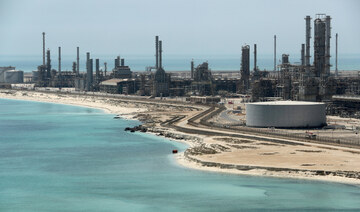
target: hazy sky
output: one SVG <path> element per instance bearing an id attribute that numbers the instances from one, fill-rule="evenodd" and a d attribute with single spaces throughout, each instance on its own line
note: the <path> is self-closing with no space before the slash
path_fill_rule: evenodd
<path id="1" fill-rule="evenodd" d="M 154 54 L 154 36 L 158 34 L 163 42 L 164 54 L 209 55 L 241 55 L 241 45 L 257 43 L 259 54 L 273 54 L 273 34 L 277 35 L 278 53 L 300 54 L 301 43 L 305 43 L 305 24 L 304 17 L 310 14 L 314 18 L 316 13 L 325 13 L 332 17 L 332 47 L 335 47 L 335 33 L 339 32 L 339 52 L 344 53 L 360 53 L 360 0 L 249 0 L 245 1 L 237 0 L 104 0 L 98 1 L 78 0 L 0 0 L 0 55 L 35 54 L 42 54 L 42 31 L 46 32 L 47 46 L 56 54 L 58 46 L 62 46 L 63 54 L 76 54 L 76 46 L 80 46 L 81 52 L 89 51 L 98 54 Z M 313 46 L 313 38 L 310 45 Z"/>

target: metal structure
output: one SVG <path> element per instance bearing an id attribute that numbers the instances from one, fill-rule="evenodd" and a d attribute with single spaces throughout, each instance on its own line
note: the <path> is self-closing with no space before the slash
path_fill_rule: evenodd
<path id="1" fill-rule="evenodd" d="M 104 62 L 104 75 L 107 76 L 107 62 Z"/>
<path id="2" fill-rule="evenodd" d="M 155 65 L 156 71 L 159 67 L 159 63 L 158 65 L 159 59 L 159 36 L 155 36 L 155 45 L 156 55 L 155 53 L 156 57 L 156 63 Z"/>
<path id="3" fill-rule="evenodd" d="M 192 59 L 191 64 L 191 79 L 194 79 L 194 62 Z"/>
<path id="4" fill-rule="evenodd" d="M 160 40 L 158 44 L 159 45 L 158 49 L 159 47 L 159 53 L 158 51 L 159 57 L 158 68 L 162 69 L 162 41 Z"/>
<path id="5" fill-rule="evenodd" d="M 292 128 L 319 127 L 326 125 L 326 107 L 325 103 L 288 101 L 276 101 L 274 102 L 264 102 L 250 103 L 246 104 L 246 125 L 252 127 L 269 127 Z"/>
<path id="6" fill-rule="evenodd" d="M 246 93 L 250 87 L 250 80 L 249 82 L 250 76 L 250 46 L 248 45 L 246 45 L 242 47 L 242 51 L 241 66 L 240 74 L 241 74 L 240 84 L 241 88 L 241 92 L 245 92 Z"/>
<path id="7" fill-rule="evenodd" d="M 305 21 L 306 19 L 306 31 L 305 35 L 306 45 L 305 60 L 305 64 L 306 66 L 310 66 L 310 47 L 311 31 L 311 18 L 310 16 L 306 16 Z"/>
<path id="8" fill-rule="evenodd" d="M 257 44 L 254 44 L 254 66 L 253 70 L 256 71 L 257 71 Z"/>
<path id="9" fill-rule="evenodd" d="M 92 91 L 93 87 L 93 61 L 94 60 L 90 59 L 90 54 L 91 53 L 87 52 L 87 56 L 86 69 L 87 69 L 86 76 L 86 91 Z"/>
<path id="10" fill-rule="evenodd" d="M 325 74 L 328 76 L 330 76 L 330 56 L 331 58 L 330 50 L 331 28 L 331 18 L 330 16 L 326 16 L 325 21 L 326 25 L 325 42 L 325 67 Z"/>
<path id="11" fill-rule="evenodd" d="M 335 59 L 336 65 L 335 72 L 335 76 L 338 77 L 338 33 L 336 33 L 336 61 Z"/>
<path id="12" fill-rule="evenodd" d="M 156 36 L 155 39 L 156 59 L 156 63 L 155 68 L 156 66 L 156 71 L 153 77 L 152 84 L 152 96 L 160 96 L 160 97 L 169 95 L 169 91 L 170 75 L 166 74 L 162 66 L 162 42 L 163 41 L 159 40 L 159 36 Z"/>
<path id="13" fill-rule="evenodd" d="M 45 32 L 42 33 L 43 37 L 43 66 L 45 66 Z"/>
<path id="14" fill-rule="evenodd" d="M 302 44 L 301 47 L 301 65 L 304 66 L 305 64 L 305 44 Z"/>
<path id="15" fill-rule="evenodd" d="M 77 64 L 76 69 L 76 74 L 79 75 L 80 74 L 79 67 L 79 59 L 80 61 L 79 52 L 79 47 L 77 47 L 77 59 L 76 66 Z"/>
<path id="16" fill-rule="evenodd" d="M 330 37 L 331 39 L 330 30 L 330 20 L 331 20 L 330 16 L 326 16 L 325 14 L 317 14 L 317 17 L 314 21 L 314 73 L 316 77 L 326 77 L 330 76 Z"/>
<path id="17" fill-rule="evenodd" d="M 46 62 L 47 70 L 47 76 L 50 77 L 51 77 L 51 61 L 50 50 L 49 48 L 46 52 L 47 58 L 47 64 Z"/>
<path id="18" fill-rule="evenodd" d="M 96 59 L 95 62 L 96 66 L 95 67 L 96 73 L 95 71 L 96 75 L 97 80 L 101 79 L 100 78 L 100 72 L 99 59 Z"/>
<path id="19" fill-rule="evenodd" d="M 274 71 L 276 71 L 276 35 L 274 35 Z"/>
<path id="20" fill-rule="evenodd" d="M 61 74 L 61 47 L 58 47 L 58 73 Z"/>
<path id="21" fill-rule="evenodd" d="M 289 54 L 282 54 L 282 64 L 289 64 Z"/>

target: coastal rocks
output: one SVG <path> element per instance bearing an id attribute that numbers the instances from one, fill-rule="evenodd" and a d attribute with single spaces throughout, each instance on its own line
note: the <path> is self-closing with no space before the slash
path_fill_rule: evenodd
<path id="1" fill-rule="evenodd" d="M 200 139 L 197 137 L 189 135 L 177 133 L 171 132 L 162 128 L 150 127 L 147 128 L 148 132 L 151 132 L 156 134 L 160 136 L 163 136 L 167 138 L 178 140 L 190 141 L 194 143 L 199 143 L 201 139 Z"/>
<path id="2" fill-rule="evenodd" d="M 126 131 L 134 132 L 137 131 L 143 132 L 147 132 L 147 128 L 141 125 L 133 127 L 132 128 L 130 127 L 126 127 L 125 130 Z"/>

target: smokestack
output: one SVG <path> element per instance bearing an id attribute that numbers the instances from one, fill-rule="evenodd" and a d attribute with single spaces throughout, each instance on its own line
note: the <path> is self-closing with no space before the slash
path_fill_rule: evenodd
<path id="1" fill-rule="evenodd" d="M 77 47 L 77 63 L 76 70 L 76 74 L 79 75 L 79 47 Z"/>
<path id="2" fill-rule="evenodd" d="M 73 62 L 72 69 L 73 73 L 77 73 L 76 72 L 77 63 L 75 62 Z"/>
<path id="3" fill-rule="evenodd" d="M 124 66 L 124 59 L 121 59 L 121 66 Z"/>
<path id="4" fill-rule="evenodd" d="M 159 36 L 156 36 L 155 39 L 156 54 L 156 63 L 155 68 L 158 69 L 159 67 Z"/>
<path id="5" fill-rule="evenodd" d="M 311 31 L 311 26 L 310 21 L 311 23 L 311 18 L 310 16 L 306 16 L 305 21 L 306 19 L 306 45 L 305 60 L 305 64 L 306 66 L 310 66 L 310 47 Z"/>
<path id="6" fill-rule="evenodd" d="M 86 55 L 86 69 L 88 73 L 89 66 L 90 54 L 90 52 L 87 52 Z"/>
<path id="7" fill-rule="evenodd" d="M 104 63 L 104 67 L 105 77 L 107 74 L 107 62 Z"/>
<path id="8" fill-rule="evenodd" d="M 191 79 L 195 78 L 194 77 L 194 62 L 192 59 L 191 64 Z"/>
<path id="9" fill-rule="evenodd" d="M 43 37 L 43 66 L 45 66 L 45 32 L 42 33 Z"/>
<path id="10" fill-rule="evenodd" d="M 254 71 L 258 70 L 257 69 L 257 44 L 254 44 Z"/>
<path id="11" fill-rule="evenodd" d="M 96 59 L 96 77 L 98 81 L 100 76 L 99 67 L 99 59 Z"/>
<path id="12" fill-rule="evenodd" d="M 328 77 L 330 74 L 330 56 L 331 58 L 330 51 L 330 47 L 331 29 L 331 18 L 330 16 L 326 16 L 326 29 L 325 46 L 326 46 L 325 53 L 325 57 L 326 73 Z"/>
<path id="13" fill-rule="evenodd" d="M 304 67 L 305 63 L 305 44 L 302 44 L 301 47 L 301 65 L 303 65 Z"/>
<path id="14" fill-rule="evenodd" d="M 120 65 L 120 56 L 117 56 L 116 60 L 115 58 L 115 68 L 119 67 Z"/>
<path id="15" fill-rule="evenodd" d="M 46 53 L 47 57 L 47 62 L 46 66 L 47 72 L 47 77 L 51 77 L 51 60 L 50 51 L 48 48 Z"/>
<path id="16" fill-rule="evenodd" d="M 162 68 L 162 41 L 160 40 L 158 44 L 159 44 L 159 68 Z"/>
<path id="17" fill-rule="evenodd" d="M 86 79 L 87 77 L 86 84 L 86 89 L 87 91 L 91 91 L 92 90 L 93 82 L 93 59 L 90 59 L 90 54 L 88 51 L 87 56 L 87 70 Z"/>
<path id="18" fill-rule="evenodd" d="M 335 74 L 336 78 L 338 75 L 338 33 L 336 33 L 336 61 L 335 59 L 336 65 Z"/>
<path id="19" fill-rule="evenodd" d="M 276 35 L 274 35 L 274 71 L 276 71 Z"/>
<path id="20" fill-rule="evenodd" d="M 58 71 L 60 75 L 61 73 L 61 47 L 58 47 L 58 61 L 59 59 L 58 64 Z"/>

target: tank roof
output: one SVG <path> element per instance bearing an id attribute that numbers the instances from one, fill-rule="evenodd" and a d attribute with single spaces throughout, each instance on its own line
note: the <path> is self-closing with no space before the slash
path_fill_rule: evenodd
<path id="1" fill-rule="evenodd" d="M 326 103 L 318 102 L 314 102 L 298 101 L 272 101 L 268 102 L 262 102 L 248 103 L 246 104 L 253 105 L 323 105 Z"/>

